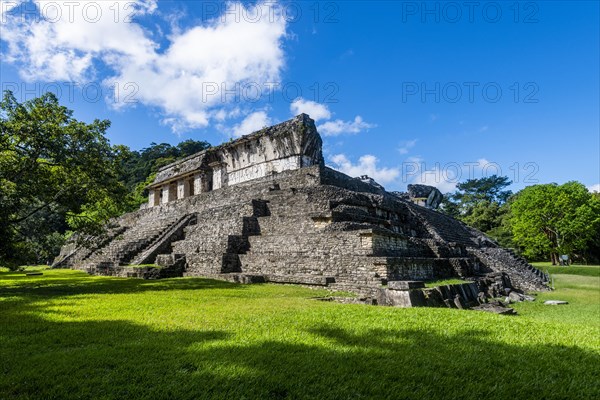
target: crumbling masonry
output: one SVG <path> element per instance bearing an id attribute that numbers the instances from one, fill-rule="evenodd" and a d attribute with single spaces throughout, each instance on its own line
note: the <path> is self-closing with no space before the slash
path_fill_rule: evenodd
<path id="1" fill-rule="evenodd" d="M 162 168 L 150 188 L 148 204 L 138 211 L 124 215 L 112 223 L 106 236 L 89 239 L 84 247 L 73 241 L 64 247 L 54 266 L 85 270 L 92 274 L 153 277 L 174 276 L 199 276 L 243 282 L 269 282 L 314 285 L 354 292 L 376 299 L 384 285 L 393 281 L 418 281 L 460 277 L 486 280 L 499 290 L 508 285 L 527 291 L 546 288 L 547 277 L 510 251 L 499 247 L 486 236 L 443 214 L 427 207 L 440 196 L 435 192 L 411 198 L 410 194 L 389 193 L 369 178 L 353 178 L 324 166 L 321 148 L 322 142 L 312 119 L 303 113 L 289 121 L 267 128 L 226 144 L 203 151 Z M 161 265 L 162 269 L 130 267 L 153 263 Z M 423 187 L 412 189 L 422 193 Z"/>

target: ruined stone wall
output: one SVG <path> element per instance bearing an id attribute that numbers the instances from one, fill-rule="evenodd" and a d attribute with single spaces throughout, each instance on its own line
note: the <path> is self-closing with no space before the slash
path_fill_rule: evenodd
<path id="1" fill-rule="evenodd" d="M 239 184 L 286 171 L 322 164 L 323 160 L 321 151 L 322 143 L 313 121 L 304 113 L 293 119 L 248 135 L 234 141 L 201 152 L 166 166 L 159 170 L 155 180 L 149 188 L 148 208 L 218 189 Z"/>

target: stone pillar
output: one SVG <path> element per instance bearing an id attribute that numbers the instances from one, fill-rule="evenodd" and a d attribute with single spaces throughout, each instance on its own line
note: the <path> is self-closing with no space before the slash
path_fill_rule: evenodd
<path id="1" fill-rule="evenodd" d="M 213 170 L 213 190 L 220 189 L 221 187 L 221 173 L 220 169 L 216 170 Z"/>
<path id="2" fill-rule="evenodd" d="M 196 173 L 194 176 L 194 192 L 196 195 L 202 193 L 203 191 L 203 175 L 200 173 Z"/>
<path id="3" fill-rule="evenodd" d="M 187 180 L 182 180 L 177 181 L 177 199 L 181 199 L 186 198 L 190 196 L 189 189 L 189 185 L 187 184 Z"/>
<path id="4" fill-rule="evenodd" d="M 223 188 L 228 186 L 227 177 L 227 169 L 225 163 L 216 162 L 218 163 L 213 163 L 209 165 L 213 171 L 213 177 L 212 182 L 213 190 Z"/>
<path id="5" fill-rule="evenodd" d="M 155 193 L 154 189 L 150 189 L 149 191 L 148 200 L 148 207 L 152 207 L 155 206 Z"/>
<path id="6" fill-rule="evenodd" d="M 159 188 L 152 188 L 150 189 L 149 190 L 149 196 L 148 207 L 152 207 L 160 205 L 161 195 L 161 189 Z"/>
<path id="7" fill-rule="evenodd" d="M 161 203 L 164 204 L 168 203 L 169 201 L 169 185 L 167 184 L 168 185 L 163 185 L 160 190 L 161 190 Z"/>

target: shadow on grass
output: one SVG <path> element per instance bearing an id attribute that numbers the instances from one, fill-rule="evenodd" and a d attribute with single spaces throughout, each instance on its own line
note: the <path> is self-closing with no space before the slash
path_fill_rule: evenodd
<path id="1" fill-rule="evenodd" d="M 189 330 L 156 331 L 144 326 L 121 321 L 52 322 L 35 315 L 46 310 L 43 306 L 28 305 L 0 311 L 0 398 L 21 399 L 31 398 L 60 399 L 80 398 L 129 399 L 435 399 L 461 398 L 465 399 L 598 398 L 600 391 L 596 380 L 600 362 L 599 354 L 573 347 L 563 347 L 543 344 L 515 345 L 495 341 L 489 331 L 466 331 L 455 334 L 409 329 L 395 330 L 375 329 L 360 333 L 316 322 L 300 331 L 302 342 L 271 336 L 267 330 L 258 332 L 261 337 L 237 337 L 220 330 L 193 331 Z"/>
<path id="2" fill-rule="evenodd" d="M 0 288 L 0 296 L 22 296 L 26 297 L 37 296 L 46 296 L 50 297 L 92 294 L 120 294 L 150 291 L 185 290 L 218 289 L 233 289 L 242 290 L 247 286 L 224 281 L 202 278 L 178 278 L 155 280 L 146 280 L 135 278 L 93 277 L 83 273 L 75 275 L 71 274 L 64 276 L 45 275 L 38 277 L 27 277 L 21 273 L 0 273 L 0 278 L 10 278 L 11 286 Z"/>

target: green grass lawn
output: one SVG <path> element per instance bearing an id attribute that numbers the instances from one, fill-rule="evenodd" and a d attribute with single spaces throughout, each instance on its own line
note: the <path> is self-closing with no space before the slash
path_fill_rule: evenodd
<path id="1" fill-rule="evenodd" d="M 425 282 L 425 286 L 428 288 L 433 288 L 433 287 L 449 285 L 462 284 L 472 282 L 467 280 L 459 279 L 443 279 L 445 280 L 440 280 Z"/>
<path id="2" fill-rule="evenodd" d="M 26 276 L 22 273 L 0 272 L 0 399 L 414 399 L 600 399 L 600 277 L 583 274 L 555 274 L 556 291 L 539 295 L 537 302 L 518 304 L 519 316 L 505 316 L 450 309 L 405 309 L 315 301 L 310 298 L 328 295 L 325 291 L 285 285 L 241 285 L 204 279 L 181 278 L 150 281 L 89 276 L 79 271 L 46 270 L 42 276 Z M 571 304 L 564 306 L 542 306 L 542 299 L 567 299 Z"/>
<path id="3" fill-rule="evenodd" d="M 600 265 L 582 265 L 560 266 L 554 266 L 549 262 L 535 262 L 531 264 L 540 270 L 549 272 L 551 274 L 564 274 L 585 276 L 600 277 Z"/>

